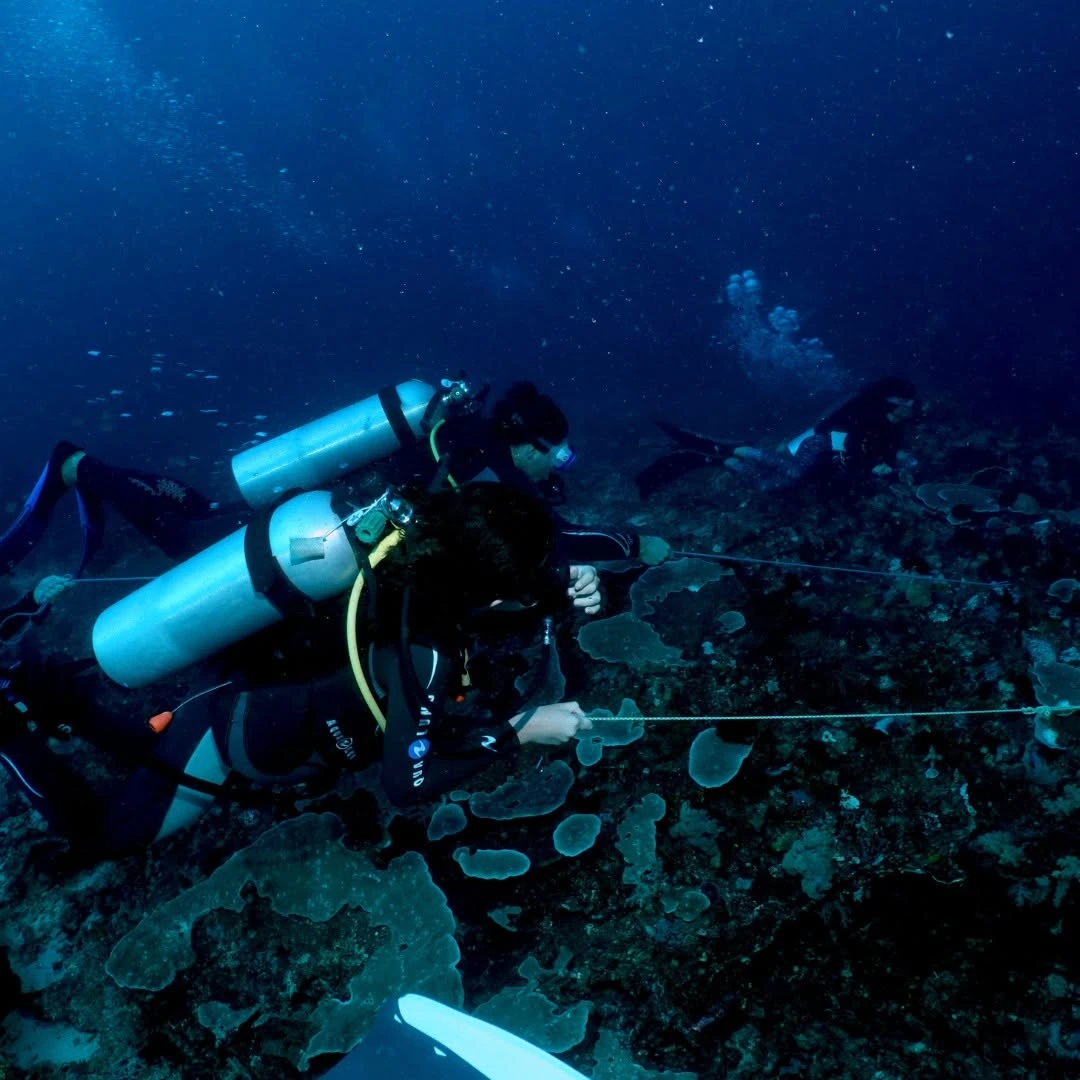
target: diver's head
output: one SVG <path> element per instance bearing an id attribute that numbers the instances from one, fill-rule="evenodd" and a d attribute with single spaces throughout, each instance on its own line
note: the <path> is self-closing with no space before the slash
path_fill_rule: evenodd
<path id="1" fill-rule="evenodd" d="M 481 483 L 419 496 L 414 502 L 416 517 L 404 546 L 404 562 L 389 558 L 379 567 L 378 578 L 400 577 L 423 607 L 449 620 L 461 620 L 473 612 L 495 606 L 509 610 L 544 608 L 566 603 L 567 571 L 557 557 L 555 528 L 547 509 L 532 496 L 501 484 Z"/>
<path id="2" fill-rule="evenodd" d="M 533 483 L 542 483 L 554 472 L 565 470 L 574 462 L 574 451 L 567 441 L 569 426 L 564 413 L 550 396 L 540 393 L 535 385 L 529 382 L 520 382 L 513 385 L 504 397 L 497 402 L 493 411 L 493 420 L 497 431 L 509 446 L 514 465 Z"/>
<path id="3" fill-rule="evenodd" d="M 915 386 L 909 380 L 891 376 L 877 380 L 863 391 L 866 399 L 873 400 L 886 419 L 892 424 L 902 424 L 918 415 L 920 404 Z"/>

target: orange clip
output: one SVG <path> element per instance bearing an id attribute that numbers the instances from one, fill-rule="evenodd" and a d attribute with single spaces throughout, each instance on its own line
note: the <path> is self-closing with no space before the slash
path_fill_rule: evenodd
<path id="1" fill-rule="evenodd" d="M 172 711 L 166 710 L 150 717 L 147 721 L 147 725 L 155 734 L 159 734 L 163 733 L 172 721 L 174 714 Z"/>

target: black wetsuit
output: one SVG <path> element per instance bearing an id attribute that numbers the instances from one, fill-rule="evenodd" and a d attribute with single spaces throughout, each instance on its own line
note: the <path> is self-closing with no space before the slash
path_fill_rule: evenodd
<path id="1" fill-rule="evenodd" d="M 341 769 L 359 770 L 382 760 L 382 786 L 391 800 L 401 805 L 442 794 L 495 761 L 512 755 L 520 745 L 506 715 L 493 716 L 476 693 L 463 690 L 466 639 L 450 629 L 439 635 L 411 634 L 408 659 L 393 633 L 375 637 L 363 653 L 365 674 L 387 723 L 383 732 L 359 693 L 342 646 L 340 605 L 331 605 L 303 626 L 285 624 L 224 654 L 205 677 L 206 693 L 175 709 L 172 720 L 160 735 L 147 727 L 148 711 L 105 709 L 94 704 L 96 671 L 86 664 L 60 666 L 43 676 L 17 677 L 0 709 L 0 763 L 48 820 L 91 857 L 117 855 L 144 846 L 189 825 L 214 802 L 233 773 L 263 788 L 312 781 L 331 784 Z M 129 762 L 129 772 L 100 795 L 49 749 L 47 736 L 62 724 Z"/>

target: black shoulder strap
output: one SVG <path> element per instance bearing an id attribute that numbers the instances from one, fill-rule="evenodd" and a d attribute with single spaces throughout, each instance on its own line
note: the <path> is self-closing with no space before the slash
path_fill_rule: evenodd
<path id="1" fill-rule="evenodd" d="M 427 708 L 427 695 L 422 687 L 413 661 L 409 619 L 411 596 L 411 587 L 406 587 L 403 592 L 400 613 L 400 629 L 398 641 L 398 659 L 403 687 L 410 711 L 414 715 L 419 715 L 421 708 Z"/>
<path id="2" fill-rule="evenodd" d="M 285 574 L 271 549 L 269 533 L 271 517 L 278 507 L 284 502 L 298 494 L 300 489 L 291 489 L 269 505 L 258 510 L 247 525 L 244 538 L 245 561 L 255 590 L 266 598 L 284 617 L 295 616 L 310 616 L 314 609 L 310 599 L 294 585 Z"/>
<path id="3" fill-rule="evenodd" d="M 415 442 L 416 438 L 404 414 L 398 392 L 395 386 L 380 388 L 377 396 L 380 404 L 393 431 L 401 446 L 407 446 Z"/>

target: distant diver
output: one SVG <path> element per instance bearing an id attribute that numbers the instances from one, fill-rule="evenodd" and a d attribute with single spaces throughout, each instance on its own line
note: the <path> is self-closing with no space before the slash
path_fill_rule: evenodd
<path id="1" fill-rule="evenodd" d="M 635 478 L 643 499 L 698 469 L 723 467 L 747 480 L 762 491 L 782 489 L 806 481 L 831 481 L 839 477 L 865 475 L 878 465 L 893 465 L 903 445 L 905 425 L 919 409 L 915 385 L 900 377 L 881 378 L 842 400 L 810 427 L 770 450 L 741 444 L 741 440 L 717 438 L 692 432 L 662 420 L 657 424 L 677 445 L 679 449 L 654 461 Z"/>

